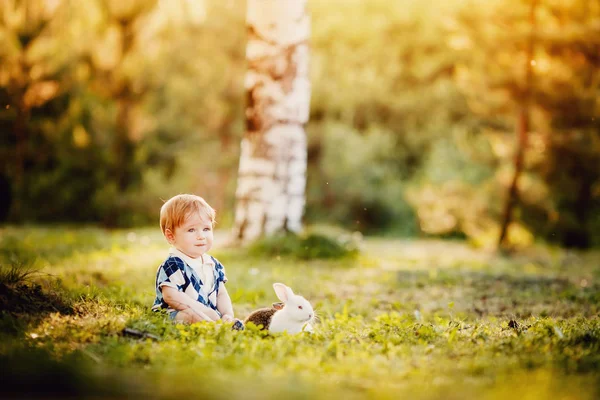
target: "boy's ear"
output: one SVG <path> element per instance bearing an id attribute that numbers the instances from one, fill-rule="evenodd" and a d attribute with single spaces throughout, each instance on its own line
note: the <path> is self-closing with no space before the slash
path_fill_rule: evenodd
<path id="1" fill-rule="evenodd" d="M 165 237 L 169 243 L 172 243 L 174 240 L 174 236 L 173 232 L 169 229 L 165 229 L 165 234 L 164 232 Z"/>

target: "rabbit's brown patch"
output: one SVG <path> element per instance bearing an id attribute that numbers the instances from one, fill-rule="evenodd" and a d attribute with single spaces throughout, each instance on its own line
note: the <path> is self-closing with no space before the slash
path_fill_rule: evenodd
<path id="1" fill-rule="evenodd" d="M 278 310 L 274 308 L 263 308 L 257 310 L 253 312 L 244 320 L 244 324 L 251 322 L 258 326 L 261 325 L 264 327 L 261 329 L 268 329 L 270 325 L 272 317 Z"/>

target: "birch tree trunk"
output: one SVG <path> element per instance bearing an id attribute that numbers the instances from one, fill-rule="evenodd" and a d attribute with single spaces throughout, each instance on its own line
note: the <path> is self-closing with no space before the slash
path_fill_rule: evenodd
<path id="1" fill-rule="evenodd" d="M 247 17 L 248 33 L 247 54 L 248 70 L 245 83 L 247 94 L 246 131 L 242 141 L 236 197 L 237 204 L 235 217 L 234 236 L 241 241 L 248 241 L 283 230 L 297 232 L 301 229 L 301 223 L 305 202 L 306 164 L 306 137 L 304 126 L 309 117 L 310 85 L 308 77 L 308 65 L 309 61 L 308 40 L 310 29 L 310 21 L 306 11 L 306 0 L 247 0 Z"/>

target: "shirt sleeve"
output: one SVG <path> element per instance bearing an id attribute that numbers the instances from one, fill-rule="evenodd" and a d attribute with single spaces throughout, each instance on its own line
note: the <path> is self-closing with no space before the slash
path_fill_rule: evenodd
<path id="1" fill-rule="evenodd" d="M 217 283 L 222 282 L 224 285 L 228 280 L 228 279 L 226 275 L 224 266 L 216 259 L 213 256 L 212 258 L 215 264 L 215 269 L 217 273 Z"/>
<path id="2" fill-rule="evenodd" d="M 165 286 L 173 287 L 179 291 L 183 291 L 186 285 L 185 268 L 184 262 L 174 258 L 166 261 L 161 266 L 158 271 L 156 284 L 157 288 L 161 288 Z"/>

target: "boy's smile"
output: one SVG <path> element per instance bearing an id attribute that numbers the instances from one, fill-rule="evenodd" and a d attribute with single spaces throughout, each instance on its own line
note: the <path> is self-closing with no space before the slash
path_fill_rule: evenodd
<path id="1" fill-rule="evenodd" d="M 169 242 L 176 248 L 188 256 L 194 259 L 200 257 L 205 253 L 209 251 L 212 246 L 213 240 L 213 232 L 212 221 L 205 216 L 195 213 L 187 217 L 182 225 L 174 229 L 174 233 L 167 229 L 166 235 Z"/>

